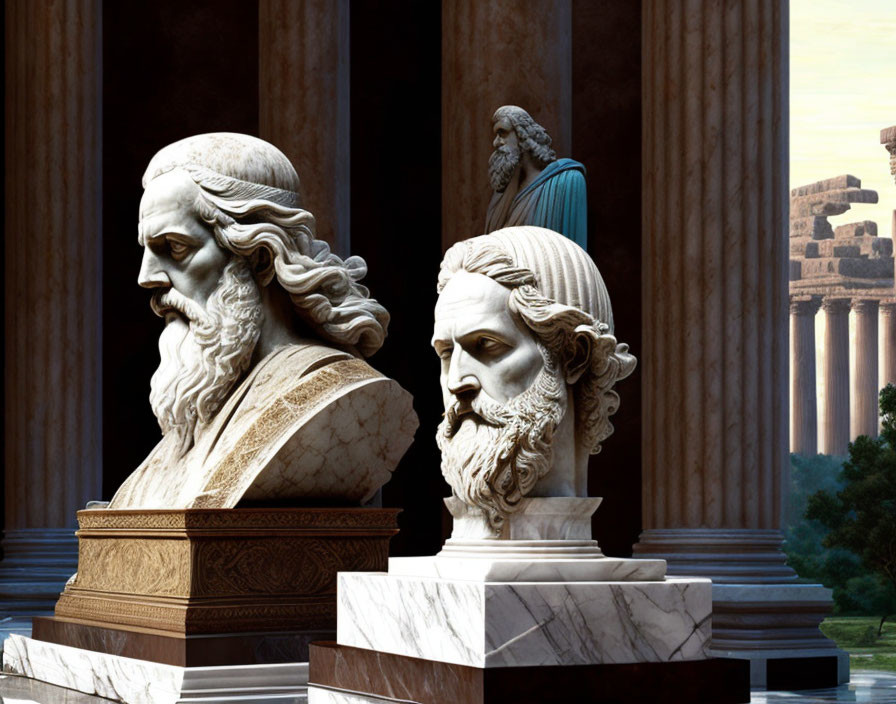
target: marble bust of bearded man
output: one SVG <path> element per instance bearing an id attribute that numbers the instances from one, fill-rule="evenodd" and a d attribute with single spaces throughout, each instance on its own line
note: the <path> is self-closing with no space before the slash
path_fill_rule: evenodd
<path id="1" fill-rule="evenodd" d="M 540 227 L 511 227 L 456 243 L 447 251 L 441 264 L 432 344 L 441 361 L 441 378 L 445 415 L 436 437 L 442 456 L 442 473 L 455 495 L 448 503 L 456 522 L 461 513 L 473 515 L 478 538 L 507 538 L 509 521 L 528 497 L 587 497 L 587 467 L 589 454 L 596 454 L 613 430 L 610 419 L 620 403 L 613 386 L 633 372 L 637 361 L 626 344 L 617 342 L 608 292 L 594 262 L 581 247 L 557 233 Z"/>
<path id="2" fill-rule="evenodd" d="M 113 497 L 109 508 L 229 508 L 243 502 L 305 498 L 354 502 L 366 502 L 387 479 L 411 442 L 418 423 L 407 392 L 363 361 L 383 345 L 390 315 L 359 282 L 368 270 L 360 257 L 339 258 L 314 233 L 314 215 L 301 207 L 299 178 L 289 160 L 270 143 L 242 134 L 214 133 L 190 137 L 163 148 L 152 159 L 144 174 L 138 238 L 144 250 L 138 283 L 152 291 L 151 307 L 166 322 L 159 341 L 161 362 L 151 381 L 150 401 L 164 437 Z"/>

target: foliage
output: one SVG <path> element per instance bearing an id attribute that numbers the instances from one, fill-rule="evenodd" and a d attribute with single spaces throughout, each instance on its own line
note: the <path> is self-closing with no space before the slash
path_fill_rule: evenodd
<path id="1" fill-rule="evenodd" d="M 838 490 L 821 489 L 809 498 L 806 518 L 822 523 L 829 531 L 823 541 L 824 547 L 844 549 L 859 557 L 864 568 L 878 578 L 883 591 L 875 595 L 869 605 L 881 618 L 880 629 L 887 615 L 896 613 L 896 387 L 889 385 L 880 393 L 882 432 L 879 438 L 860 436 L 849 446 L 849 457 L 844 463 L 839 478 L 842 487 Z"/>
<path id="2" fill-rule="evenodd" d="M 886 623 L 882 635 L 878 636 L 878 619 L 873 617 L 829 617 L 821 625 L 821 629 L 825 636 L 831 639 L 841 648 L 849 652 L 852 668 L 896 671 L 896 624 Z"/>
<path id="3" fill-rule="evenodd" d="M 867 598 L 864 593 L 855 593 L 856 588 L 868 589 L 867 579 L 862 583 L 850 580 L 861 580 L 866 577 L 860 558 L 851 552 L 840 548 L 826 548 L 823 543 L 828 530 L 819 522 L 805 517 L 810 496 L 820 491 L 838 492 L 842 487 L 838 477 L 842 467 L 843 458 L 824 455 L 811 456 L 791 455 L 790 488 L 788 493 L 787 520 L 784 549 L 788 557 L 788 563 L 804 580 L 821 583 L 833 589 L 834 614 L 872 614 L 878 612 L 868 609 Z M 876 580 L 872 578 L 871 593 L 880 592 Z"/>
<path id="4" fill-rule="evenodd" d="M 875 645 L 878 639 L 877 629 L 873 625 L 869 624 L 863 633 L 856 641 L 856 645 L 860 647 L 867 647 Z"/>

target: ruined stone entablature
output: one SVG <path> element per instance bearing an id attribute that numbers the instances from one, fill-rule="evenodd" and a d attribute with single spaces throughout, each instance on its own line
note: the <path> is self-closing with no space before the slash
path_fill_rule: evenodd
<path id="1" fill-rule="evenodd" d="M 891 173 L 896 180 L 896 125 L 884 129 L 881 130 L 880 139 L 881 143 L 885 146 L 890 155 L 890 167 Z"/>
<path id="2" fill-rule="evenodd" d="M 829 217 L 845 213 L 853 203 L 878 203 L 878 194 L 874 191 L 861 188 L 861 180 L 851 175 L 843 175 L 793 189 L 791 193 L 790 226 L 790 295 L 854 295 L 860 292 L 863 298 L 892 297 L 894 282 L 893 242 L 890 238 L 877 236 L 877 223 L 865 220 L 835 227 L 828 221 Z"/>

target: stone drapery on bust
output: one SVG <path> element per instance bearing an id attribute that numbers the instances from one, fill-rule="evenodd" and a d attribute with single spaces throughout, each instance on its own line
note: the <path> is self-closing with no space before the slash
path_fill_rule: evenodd
<path id="1" fill-rule="evenodd" d="M 613 431 L 609 418 L 616 410 L 620 399 L 613 389 L 615 382 L 631 374 L 637 362 L 625 345 L 616 342 L 609 296 L 595 264 L 578 245 L 554 232 L 534 227 L 514 227 L 459 242 L 446 252 L 439 275 L 433 346 L 441 361 L 441 378 L 445 415 L 436 435 L 442 454 L 442 471 L 455 496 L 469 506 L 483 510 L 495 535 L 525 497 L 587 497 L 587 459 Z"/>
<path id="2" fill-rule="evenodd" d="M 138 283 L 152 291 L 151 308 L 166 321 L 160 339 L 161 364 L 152 378 L 150 402 L 164 434 L 161 441 L 112 498 L 110 508 L 228 508 L 243 500 L 281 500 L 302 498 L 366 502 L 387 479 L 411 442 L 417 425 L 410 395 L 394 381 L 379 374 L 363 360 L 382 346 L 390 315 L 360 283 L 367 266 L 360 257 L 338 258 L 325 242 L 315 239 L 313 214 L 301 208 L 299 179 L 289 160 L 271 144 L 243 134 L 215 133 L 191 137 L 167 146 L 153 157 L 143 177 L 144 193 L 140 206 L 139 243 L 145 248 Z"/>
<path id="3" fill-rule="evenodd" d="M 516 106 L 503 106 L 495 112 L 492 119 L 495 149 L 489 160 L 489 176 L 491 185 L 495 192 L 489 204 L 486 219 L 486 233 L 509 226 L 530 225 L 542 227 L 561 233 L 587 250 L 587 199 L 584 165 L 569 158 L 557 159 L 548 134 L 525 110 Z"/>

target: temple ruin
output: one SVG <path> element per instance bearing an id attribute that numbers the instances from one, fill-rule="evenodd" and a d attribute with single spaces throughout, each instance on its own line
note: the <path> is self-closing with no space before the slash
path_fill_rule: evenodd
<path id="1" fill-rule="evenodd" d="M 894 287 L 893 239 L 878 236 L 877 223 L 864 220 L 834 227 L 827 218 L 845 213 L 853 204 L 878 203 L 878 192 L 862 188 L 860 178 L 844 175 L 792 189 L 790 211 L 790 298 L 792 357 L 791 400 L 792 405 L 791 448 L 792 453 L 846 455 L 849 441 L 859 435 L 878 436 L 878 389 L 896 379 L 896 294 Z M 820 308 L 825 316 L 822 420 L 819 439 L 815 318 Z M 849 311 L 855 314 L 854 374 L 850 386 Z M 883 369 L 879 369 L 879 330 L 883 330 Z"/>

